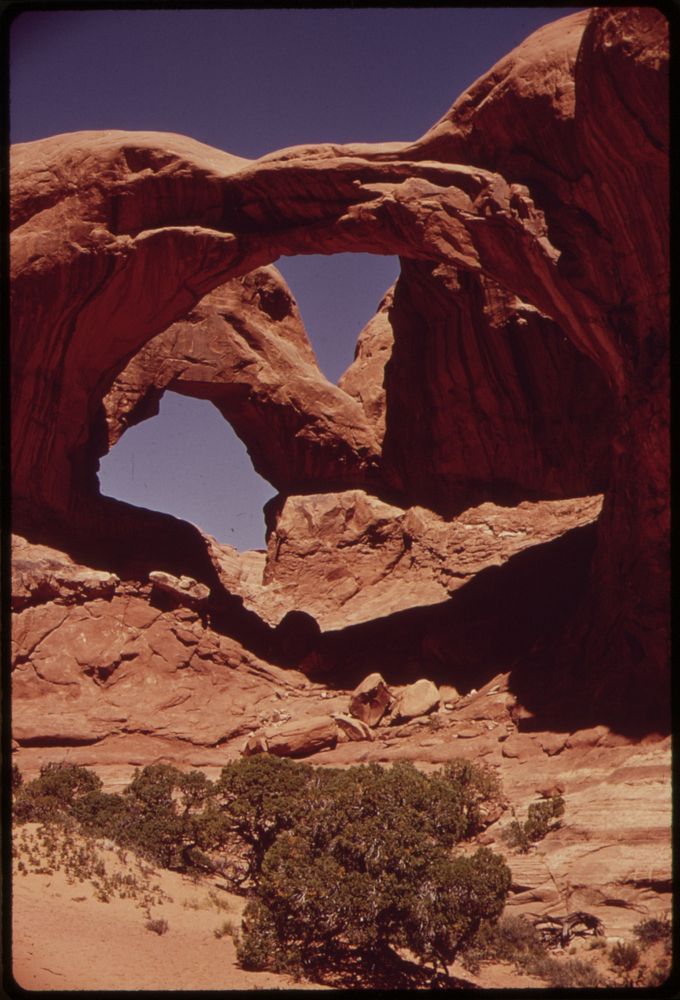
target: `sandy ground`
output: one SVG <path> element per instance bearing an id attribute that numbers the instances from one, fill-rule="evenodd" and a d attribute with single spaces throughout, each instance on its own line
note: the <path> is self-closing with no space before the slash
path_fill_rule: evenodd
<path id="1" fill-rule="evenodd" d="M 87 844 L 89 861 L 80 865 L 80 877 L 65 871 L 64 862 L 55 860 L 63 847 L 61 834 L 48 847 L 42 830 L 34 823 L 15 828 L 12 891 L 12 972 L 17 985 L 27 990 L 181 990 L 277 990 L 320 989 L 320 985 L 269 972 L 249 972 L 238 967 L 232 934 L 240 925 L 246 899 L 225 891 L 219 878 L 197 880 L 147 865 L 130 852 L 121 852 L 108 842 L 88 842 L 74 835 L 68 850 L 70 859 Z M 457 963 L 449 969 L 450 974 L 486 989 L 523 988 L 546 989 L 546 982 L 521 972 L 508 963 L 485 963 L 476 976 Z M 605 951 L 594 951 L 592 939 L 576 940 L 562 958 L 575 956 L 596 965 L 604 977 L 612 974 Z M 121 898 L 119 893 L 130 891 L 126 886 L 112 888 L 116 877 L 134 878 L 134 898 Z M 664 956 L 660 945 L 648 950 L 643 959 L 650 969 Z M 160 935 L 146 926 L 149 920 L 167 920 L 167 930 Z M 105 890 L 108 901 L 96 897 Z"/>
<path id="2" fill-rule="evenodd" d="M 317 988 L 277 974 L 244 971 L 237 967 L 234 943 L 229 934 L 218 939 L 213 932 L 229 919 L 238 928 L 245 900 L 219 890 L 219 898 L 229 904 L 229 910 L 218 910 L 208 897 L 211 882 L 196 883 L 175 873 L 155 870 L 150 881 L 171 898 L 150 909 L 151 918 L 168 920 L 168 931 L 161 935 L 145 928 L 148 917 L 137 900 L 114 898 L 105 903 L 95 899 L 95 890 L 90 882 L 69 884 L 63 870 L 48 874 L 19 874 L 15 865 L 12 896 L 13 927 L 12 940 L 12 972 L 18 985 L 28 990 L 243 990 Z M 120 867 L 114 850 L 99 849 L 109 872 Z"/>

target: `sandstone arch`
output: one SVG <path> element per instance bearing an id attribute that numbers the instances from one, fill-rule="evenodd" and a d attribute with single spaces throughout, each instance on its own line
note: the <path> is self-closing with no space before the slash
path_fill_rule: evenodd
<path id="1" fill-rule="evenodd" d="M 542 30 L 489 72 L 417 144 L 298 147 L 248 162 L 175 135 L 83 132 L 19 146 L 13 152 L 12 322 L 13 486 L 18 527 L 44 534 L 46 519 L 67 523 L 77 517 L 84 532 L 100 530 L 106 514 L 97 498 L 93 456 L 104 435 L 101 403 L 115 379 L 144 344 L 182 320 L 214 289 L 275 261 L 280 254 L 356 251 L 399 254 L 405 261 L 401 302 L 418 286 L 447 291 L 465 318 L 454 327 L 460 367 L 484 316 L 524 318 L 541 340 L 533 352 L 520 343 L 520 364 L 477 357 L 479 392 L 469 378 L 463 410 L 480 427 L 478 453 L 488 452 L 469 475 L 465 448 L 452 448 L 445 421 L 431 455 L 437 471 L 423 498 L 417 460 L 426 433 L 402 443 L 388 401 L 404 399 L 404 360 L 412 350 L 403 324 L 386 378 L 387 409 L 384 449 L 365 410 L 336 395 L 338 408 L 352 415 L 354 441 L 336 424 L 330 436 L 334 447 L 347 448 L 350 484 L 398 494 L 449 510 L 471 493 L 564 496 L 576 483 L 608 485 L 593 582 L 584 675 L 599 663 L 595 686 L 603 700 L 650 688 L 649 711 L 662 700 L 667 667 L 668 522 L 667 167 L 664 114 L 667 65 L 664 18 L 651 8 L 586 11 Z M 547 423 L 582 386 L 578 425 L 548 476 L 551 435 L 517 421 L 526 439 L 505 427 L 508 412 L 539 413 Z M 529 355 L 569 378 L 555 378 L 538 402 L 520 375 Z M 301 481 L 311 488 L 328 472 L 308 467 L 305 448 L 298 460 Z M 509 404 L 497 406 L 499 376 L 511 386 Z M 578 464 L 590 420 L 597 422 L 584 463 Z M 452 326 L 444 324 L 438 343 L 449 343 Z M 420 401 L 433 399 L 422 377 Z M 264 447 L 260 461 L 277 466 Z"/>

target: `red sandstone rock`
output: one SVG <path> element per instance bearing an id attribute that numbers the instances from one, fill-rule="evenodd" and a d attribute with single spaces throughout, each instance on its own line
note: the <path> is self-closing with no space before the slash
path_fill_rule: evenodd
<path id="1" fill-rule="evenodd" d="M 271 155 L 254 164 L 177 137 L 87 132 L 19 146 L 13 152 L 14 487 L 19 525 L 79 517 L 84 534 L 98 532 L 106 519 L 91 490 L 102 433 L 93 423 L 113 378 L 134 351 L 181 319 L 212 289 L 288 252 L 367 250 L 399 253 L 407 263 L 385 316 L 394 344 L 382 389 L 372 371 L 349 387 L 381 432 L 384 399 L 384 457 L 348 441 L 345 417 L 323 430 L 324 404 L 310 406 L 309 445 L 296 442 L 288 401 L 280 412 L 286 443 L 262 442 L 262 414 L 278 402 L 266 390 L 241 427 L 262 468 L 285 469 L 284 453 L 306 486 L 333 476 L 347 483 L 340 459 L 345 453 L 355 485 L 365 479 L 448 514 L 485 497 L 508 501 L 585 492 L 612 481 L 612 499 L 605 509 L 596 573 L 593 623 L 610 620 L 606 642 L 590 636 L 592 662 L 630 663 L 631 677 L 664 676 L 667 512 L 667 375 L 665 278 L 667 267 L 665 117 L 665 21 L 653 9 L 587 11 L 541 30 L 473 86 L 423 139 L 407 146 L 303 147 Z M 285 293 L 251 303 L 261 312 L 282 316 Z M 433 355 L 417 354 L 423 328 L 432 337 Z M 190 391 L 202 391 L 213 375 L 204 368 Z M 610 666 L 605 688 L 626 691 Z M 382 343 L 387 354 L 390 336 L 369 334 L 364 343 Z M 65 329 L 70 331 L 68 352 L 61 347 Z M 620 289 L 636 290 L 624 303 Z M 613 464 L 606 452 L 614 435 Z M 569 434 L 560 424 L 569 411 Z"/>
<path id="2" fill-rule="evenodd" d="M 11 601 L 13 610 L 19 610 L 34 603 L 41 603 L 52 598 L 62 604 L 90 598 L 112 596 L 119 581 L 114 574 L 77 565 L 67 554 L 44 546 L 32 545 L 19 536 L 12 536 L 12 583 Z"/>
<path id="3" fill-rule="evenodd" d="M 207 600 L 210 594 L 209 588 L 190 577 L 184 576 L 177 578 L 161 571 L 152 571 L 148 576 L 154 586 L 178 599 L 179 602 L 191 605 L 203 603 Z"/>
<path id="4" fill-rule="evenodd" d="M 267 266 L 229 282 L 204 297 L 188 316 L 151 339 L 131 360 L 115 380 L 103 402 L 107 415 L 109 449 L 129 426 L 157 412 L 160 397 L 165 389 L 212 401 L 247 444 L 256 470 L 283 492 L 302 482 L 365 482 L 379 455 L 377 436 L 361 405 L 345 392 L 328 382 L 319 370 L 294 300 L 275 268 Z"/>
<path id="5" fill-rule="evenodd" d="M 306 606 L 338 628 L 453 592 L 463 598 L 495 563 L 515 564 L 540 541 L 549 498 L 574 515 L 569 495 L 607 491 L 593 576 L 581 617 L 547 653 L 552 675 L 530 670 L 530 687 L 480 691 L 455 706 L 443 736 L 424 727 L 326 751 L 318 760 L 333 764 L 410 759 L 434 765 L 461 755 L 499 767 L 508 793 L 524 809 L 540 786 L 563 781 L 568 790 L 564 827 L 512 864 L 515 908 L 578 906 L 606 913 L 606 921 L 638 922 L 640 904 L 655 911 L 667 903 L 671 887 L 668 746 L 606 746 L 623 738 L 604 725 L 563 738 L 551 732 L 498 736 L 514 699 L 531 700 L 543 682 L 562 711 L 568 699 L 601 715 L 625 707 L 651 731 L 667 697 L 668 506 L 666 24 L 652 8 L 597 8 L 546 27 L 480 79 L 433 130 L 410 146 L 305 147 L 273 153 L 254 164 L 176 136 L 92 132 L 21 145 L 13 150 L 13 481 L 16 521 L 31 538 L 49 539 L 60 521 L 75 544 L 88 537 L 98 560 L 91 572 L 76 555 L 20 555 L 17 565 L 13 687 L 16 757 L 36 767 L 54 756 L 119 768 L 162 758 L 218 769 L 286 692 L 295 727 L 322 713 L 325 701 L 300 674 L 273 666 L 238 640 L 212 630 L 188 609 L 156 610 L 133 572 L 117 584 L 103 543 L 115 528 L 123 540 L 160 531 L 158 518 L 96 498 L 96 461 L 124 425 L 150 412 L 162 387 L 215 396 L 272 479 L 298 494 L 357 486 L 369 497 L 362 504 L 339 497 L 281 499 L 268 553 L 243 558 L 194 534 L 199 569 L 186 563 L 179 522 L 165 520 L 160 547 L 180 564 L 146 566 L 196 577 L 226 604 L 230 592 L 284 613 Z M 399 252 L 404 262 L 399 282 L 361 338 L 356 359 L 336 391 L 314 373 L 288 294 L 266 266 L 280 254 L 320 251 Z M 436 654 L 463 691 L 454 669 L 474 650 L 465 620 L 430 631 L 417 654 Z M 202 327 L 182 372 L 175 345 L 187 346 L 189 317 Z M 395 561 L 410 516 L 412 565 Z M 250 349 L 238 340 L 237 313 L 245 316 Z M 544 542 L 574 525 L 552 520 Z M 366 655 L 352 632 L 344 653 Z M 486 615 L 499 615 L 489 584 Z M 253 362 L 258 377 L 244 375 L 240 362 Z M 278 429 L 276 440 L 263 433 L 263 421 Z M 394 617 L 376 638 L 391 639 Z M 460 553 L 449 545 L 465 530 Z M 536 714 L 519 704 L 516 719 Z M 329 710 L 345 708 L 344 691 Z M 214 359 L 229 348 L 229 365 Z"/>
<path id="6" fill-rule="evenodd" d="M 394 718 L 401 721 L 426 715 L 432 711 L 439 705 L 440 695 L 436 685 L 430 680 L 423 678 L 405 687 L 401 693 L 394 708 Z"/>
<path id="7" fill-rule="evenodd" d="M 608 320 L 563 332 L 598 365 L 613 388 L 617 418 L 612 445 L 611 498 L 605 505 L 591 593 L 584 603 L 584 625 L 574 644 L 566 644 L 558 669 L 565 682 L 557 697 L 563 702 L 590 677 L 601 677 L 590 686 L 600 704 L 632 705 L 632 715 L 657 716 L 668 691 L 669 372 L 668 327 L 668 24 L 663 14 L 652 8 L 626 7 L 584 11 L 540 29 L 481 78 L 424 137 L 406 151 L 408 156 L 470 162 L 501 173 L 508 181 L 527 185 L 546 216 L 553 244 L 560 250 L 559 271 L 579 293 L 606 306 Z M 587 649 L 581 671 L 573 667 L 579 643 Z"/>
<path id="8" fill-rule="evenodd" d="M 277 756 L 298 758 L 308 756 L 335 745 L 338 739 L 338 728 L 333 718 L 329 716 L 324 715 L 293 720 L 277 728 L 268 727 L 250 737 L 243 752 L 246 756 L 265 751 Z"/>
<path id="9" fill-rule="evenodd" d="M 589 497 L 575 500 L 520 504 L 518 508 L 504 508 L 488 503 L 469 510 L 448 521 L 422 508 L 400 509 L 358 490 L 335 494 L 287 497 L 270 534 L 261 585 L 254 574 L 243 570 L 232 549 L 221 558 L 216 546 L 212 550 L 223 584 L 267 621 L 276 624 L 292 609 L 301 609 L 313 616 L 323 630 L 338 629 L 414 607 L 432 605 L 449 600 L 451 595 L 486 569 L 500 565 L 528 547 L 548 542 L 575 528 L 591 523 L 600 513 L 601 497 Z"/>
<path id="10" fill-rule="evenodd" d="M 357 718 L 348 715 L 336 714 L 333 717 L 337 723 L 338 727 L 348 738 L 351 741 L 374 740 L 375 736 L 374 731 L 364 722 Z"/>
<path id="11" fill-rule="evenodd" d="M 349 705 L 349 712 L 353 717 L 370 726 L 374 726 L 378 724 L 393 700 L 392 696 L 381 675 L 376 673 L 368 676 L 358 686 L 352 694 Z"/>
<path id="12" fill-rule="evenodd" d="M 384 389 L 386 427 L 382 474 L 388 487 L 446 513 L 482 497 L 555 496 L 577 481 L 611 480 L 594 580 L 592 662 L 610 664 L 602 689 L 627 697 L 612 664 L 628 663 L 629 684 L 663 678 L 667 656 L 667 424 L 667 197 L 665 20 L 654 9 L 600 10 L 575 15 L 539 31 L 474 85 L 424 138 L 409 146 L 303 147 L 271 155 L 254 164 L 176 136 L 85 133 L 21 145 L 13 151 L 14 486 L 19 524 L 78 517 L 86 534 L 102 526 L 91 484 L 101 442 L 94 418 L 112 380 L 131 354 L 186 315 L 210 290 L 286 253 L 369 249 L 410 258 L 387 312 L 394 343 Z M 321 456 L 346 447 L 346 430 L 323 437 L 323 406 L 312 408 L 311 451 Z M 311 461 L 305 446 L 292 467 L 308 481 L 340 468 L 339 459 Z M 434 368 L 412 365 L 421 325 L 434 332 Z M 240 431 L 254 442 L 271 397 L 267 393 Z M 352 389 L 381 423 L 382 389 L 374 384 L 370 392 Z M 546 431 L 567 407 L 576 419 L 578 434 Z M 376 472 L 370 448 L 358 460 L 354 483 Z M 435 351 L 446 342 L 452 360 L 441 380 Z M 491 333 L 511 324 L 514 355 Z M 494 347 L 481 349 L 475 334 L 481 315 Z M 260 467 L 283 465 L 260 439 Z M 563 348 L 562 333 L 592 364 L 590 368 Z M 294 450 L 289 418 L 282 412 L 289 457 Z M 444 320 L 453 305 L 458 317 L 453 338 Z M 610 471 L 605 448 L 614 433 L 614 461 Z M 606 401 L 602 378 L 609 384 L 617 405 Z M 508 400 L 498 404 L 497 384 L 505 385 Z M 451 427 L 466 428 L 458 444 Z M 459 412 L 440 403 L 456 398 Z M 608 414 L 620 414 L 613 430 Z"/>

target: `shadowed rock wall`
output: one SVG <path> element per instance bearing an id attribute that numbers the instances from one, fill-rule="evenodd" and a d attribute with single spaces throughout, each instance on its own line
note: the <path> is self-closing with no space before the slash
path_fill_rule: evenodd
<path id="1" fill-rule="evenodd" d="M 160 517 L 114 508 L 97 496 L 97 459 L 127 424 L 151 413 L 164 387 L 212 399 L 246 442 L 258 469 L 284 493 L 359 487 L 404 506 L 419 503 L 448 516 L 485 499 L 507 503 L 606 491 L 589 587 L 567 636 L 553 658 L 567 691 L 618 711 L 646 712 L 651 727 L 664 714 L 668 675 L 668 430 L 667 27 L 663 16 L 651 8 L 597 8 L 544 27 L 482 77 L 424 137 L 412 145 L 298 146 L 249 162 L 184 138 L 156 133 L 83 132 L 16 146 L 12 153 L 12 328 L 13 482 L 15 527 L 36 542 L 68 539 L 77 524 L 80 545 L 101 553 L 137 536 L 167 565 L 172 547 L 152 538 Z M 351 251 L 399 254 L 403 273 L 377 324 L 363 334 L 357 359 L 338 389 L 318 373 L 286 290 L 272 271 L 256 271 L 282 254 Z M 184 551 L 198 578 L 215 577 L 205 539 L 185 533 Z"/>

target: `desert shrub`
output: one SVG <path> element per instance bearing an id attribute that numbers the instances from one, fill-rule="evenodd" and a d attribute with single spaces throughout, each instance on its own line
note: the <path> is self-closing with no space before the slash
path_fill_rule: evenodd
<path id="1" fill-rule="evenodd" d="M 635 925 L 633 929 L 633 933 L 640 943 L 642 945 L 646 947 L 658 942 L 662 942 L 670 946 L 672 934 L 672 924 L 668 918 L 648 918 Z"/>
<path id="2" fill-rule="evenodd" d="M 521 853 L 528 853 L 531 844 L 524 828 L 524 824 L 514 819 L 505 829 L 501 831 L 501 836 L 508 847 L 517 849 Z"/>
<path id="3" fill-rule="evenodd" d="M 543 838 L 553 828 L 559 825 L 559 819 L 564 813 L 565 807 L 563 798 L 559 796 L 554 796 L 546 800 L 530 804 L 528 810 L 528 816 L 525 826 L 525 831 L 530 841 L 534 842 Z"/>
<path id="4" fill-rule="evenodd" d="M 11 786 L 13 794 L 17 792 L 23 784 L 23 777 L 16 763 L 13 763 L 11 769 Z"/>
<path id="5" fill-rule="evenodd" d="M 217 892 L 216 890 L 212 889 L 208 893 L 208 902 L 211 907 L 221 912 L 229 912 L 231 909 L 231 903 Z"/>
<path id="6" fill-rule="evenodd" d="M 299 973 L 301 964 L 301 956 L 299 951 L 285 945 L 279 938 L 273 916 L 268 907 L 256 898 L 248 902 L 245 910 L 240 932 L 235 938 L 237 960 L 243 969 L 256 971 L 266 969 Z"/>
<path id="7" fill-rule="evenodd" d="M 220 813 L 213 818 L 222 831 L 229 830 L 245 844 L 248 850 L 248 875 L 257 881 L 265 854 L 282 831 L 293 829 L 307 808 L 306 793 L 314 772 L 309 765 L 265 754 L 261 754 L 231 762 L 224 767 L 215 787 L 220 803 Z"/>
<path id="8" fill-rule="evenodd" d="M 544 957 L 535 960 L 528 964 L 526 971 L 547 981 L 548 985 L 554 989 L 589 988 L 597 988 L 604 985 L 603 977 L 592 963 L 578 959 L 568 959 L 564 961 L 560 961 L 552 957 Z"/>
<path id="9" fill-rule="evenodd" d="M 463 783 L 457 785 L 451 768 L 427 777 L 410 764 L 400 762 L 387 770 L 376 765 L 345 769 L 321 769 L 307 774 L 303 792 L 304 804 L 293 829 L 281 830 L 263 856 L 256 895 L 247 905 L 237 953 L 247 968 L 309 968 L 347 961 L 352 952 L 360 952 L 371 962 L 384 965 L 395 959 L 394 948 L 405 946 L 436 968 L 448 964 L 477 931 L 482 921 L 500 916 L 511 878 L 503 859 L 484 847 L 469 857 L 452 857 L 448 851 L 474 826 L 466 810 L 471 800 Z"/>
<path id="10" fill-rule="evenodd" d="M 653 987 L 658 987 L 664 985 L 670 976 L 671 971 L 670 962 L 666 959 L 661 959 L 649 973 L 648 978 L 647 985 Z"/>
<path id="11" fill-rule="evenodd" d="M 53 822 L 62 823 L 72 814 L 74 809 L 82 798 L 101 789 L 102 784 L 97 775 L 85 768 L 68 763 L 49 763 L 41 768 L 39 777 L 21 785 L 17 791 L 14 802 L 14 813 L 16 821 L 20 823 L 29 821 L 47 823 Z"/>
<path id="12" fill-rule="evenodd" d="M 502 837 L 509 847 L 517 848 L 522 854 L 528 852 L 531 844 L 543 839 L 550 830 L 557 828 L 560 824 L 560 817 L 564 814 L 565 806 L 563 798 L 559 796 L 554 796 L 546 800 L 530 804 L 528 811 L 527 820 L 521 823 L 515 819 L 503 832 Z"/>
<path id="13" fill-rule="evenodd" d="M 130 847 L 148 859 L 164 867 L 184 871 L 213 870 L 213 864 L 208 852 L 224 842 L 231 828 L 215 802 L 216 788 L 200 771 L 184 773 L 171 765 L 155 764 L 136 771 L 130 784 L 123 792 L 124 807 L 116 817 L 117 831 L 111 833 L 122 845 Z M 111 819 L 119 808 L 111 803 Z"/>
<path id="14" fill-rule="evenodd" d="M 120 840 L 126 825 L 126 819 L 128 812 L 127 804 L 123 797 L 117 794 L 106 793 L 98 789 L 87 793 L 74 804 L 72 811 L 75 818 L 79 823 L 84 832 L 103 837 L 116 841 Z"/>
<path id="15" fill-rule="evenodd" d="M 153 919 L 149 919 L 145 924 L 146 929 L 159 935 L 165 934 L 169 929 L 169 925 L 167 920 L 163 918 L 157 918 Z"/>
<path id="16" fill-rule="evenodd" d="M 547 950 L 542 939 L 531 922 L 524 916 L 503 915 L 497 922 L 483 921 L 473 942 L 465 951 L 462 958 L 464 967 L 473 973 L 477 972 L 482 961 L 513 961 L 518 968 L 525 969 L 532 961 L 547 956 Z"/>
<path id="17" fill-rule="evenodd" d="M 359 955 L 368 970 L 398 962 L 397 949 L 406 947 L 435 969 L 445 966 L 472 941 L 484 921 L 495 921 L 501 915 L 511 876 L 503 859 L 484 847 L 471 856 L 456 856 L 451 849 L 484 828 L 488 806 L 500 803 L 500 785 L 491 770 L 458 760 L 427 776 L 406 762 L 385 769 L 375 764 L 345 769 L 320 768 L 264 754 L 227 764 L 214 784 L 198 771 L 185 774 L 170 765 L 152 765 L 137 771 L 122 794 L 103 793 L 100 779 L 83 768 L 49 764 L 36 780 L 18 790 L 16 799 L 22 818 L 64 817 L 91 837 L 104 837 L 161 866 L 194 872 L 204 867 L 224 873 L 234 856 L 241 859 L 254 891 L 247 907 L 242 932 L 236 936 L 239 958 L 245 967 L 298 971 Z M 131 890 L 94 869 L 88 860 L 74 857 L 69 860 L 68 878 L 90 879 L 101 899 Z M 140 906 L 154 906 L 155 892 L 145 885 Z"/>
<path id="18" fill-rule="evenodd" d="M 218 940 L 225 936 L 234 936 L 236 932 L 236 928 L 232 920 L 225 920 L 219 927 L 214 930 L 214 935 Z"/>
<path id="19" fill-rule="evenodd" d="M 461 796 L 460 804 L 466 819 L 465 837 L 471 837 L 482 831 L 486 825 L 485 816 L 490 808 L 500 804 L 502 800 L 501 781 L 491 768 L 462 759 L 458 759 L 443 766 L 441 773 L 442 779 L 452 784 Z"/>
<path id="20" fill-rule="evenodd" d="M 639 950 L 634 944 L 630 943 L 618 942 L 612 948 L 609 956 L 611 963 L 615 968 L 625 972 L 629 972 L 639 964 L 640 956 Z"/>

